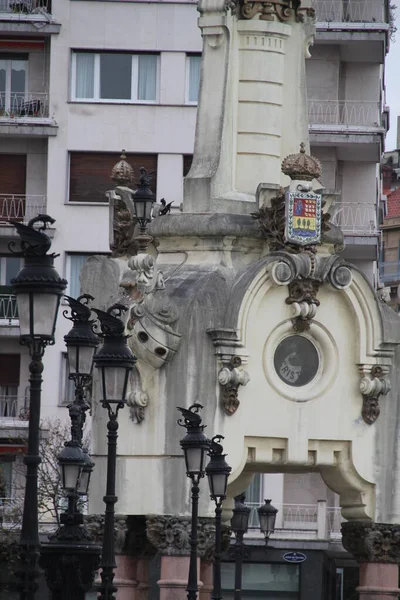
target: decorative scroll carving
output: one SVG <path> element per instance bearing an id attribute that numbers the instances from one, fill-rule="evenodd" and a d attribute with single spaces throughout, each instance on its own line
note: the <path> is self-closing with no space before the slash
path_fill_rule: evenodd
<path id="1" fill-rule="evenodd" d="M 295 331 L 300 332 L 308 331 L 310 328 L 310 323 L 316 314 L 317 308 L 320 304 L 320 302 L 317 298 L 317 294 L 320 286 L 320 281 L 309 279 L 300 279 L 291 282 L 289 285 L 289 296 L 286 300 L 287 304 L 291 305 L 294 311 L 293 328 Z"/>
<path id="2" fill-rule="evenodd" d="M 145 416 L 145 410 L 148 405 L 149 398 L 147 393 L 143 391 L 133 391 L 128 394 L 127 399 L 127 404 L 130 408 L 130 416 L 133 421 L 139 424 L 144 420 Z"/>
<path id="3" fill-rule="evenodd" d="M 162 272 L 156 268 L 156 260 L 150 255 L 141 253 L 130 258 L 128 262 L 128 268 L 124 273 L 120 285 L 131 301 L 130 315 L 127 326 L 132 333 L 129 343 L 137 356 L 155 368 L 160 368 L 173 357 L 179 347 L 181 336 L 173 330 L 173 326 L 178 318 L 178 312 L 169 300 L 165 292 L 165 285 Z M 133 406 L 143 407 L 143 399 L 135 398 Z"/>
<path id="4" fill-rule="evenodd" d="M 117 553 L 124 553 L 127 528 L 127 516 L 123 515 L 116 515 L 115 518 L 114 533 L 115 549 Z M 95 542 L 101 544 L 103 540 L 104 526 L 104 515 L 88 515 L 84 517 L 86 527 Z"/>
<path id="5" fill-rule="evenodd" d="M 359 562 L 393 563 L 400 564 L 400 525 L 368 522 L 350 522 L 342 523 L 342 541 L 343 547 L 355 557 Z"/>
<path id="6" fill-rule="evenodd" d="M 110 249 L 114 258 L 125 256 L 130 256 L 136 254 L 138 250 L 138 245 L 134 238 L 134 231 L 137 221 L 134 212 L 133 204 L 129 188 L 116 187 L 116 189 L 107 193 L 109 199 L 110 213 Z"/>
<path id="7" fill-rule="evenodd" d="M 220 393 L 220 400 L 222 408 L 226 414 L 231 415 L 235 413 L 239 406 L 238 391 L 240 385 L 246 386 L 250 379 L 249 374 L 244 370 L 238 370 L 242 363 L 240 356 L 233 356 L 230 361 L 229 365 L 224 367 L 219 371 L 218 378 L 221 390 Z"/>
<path id="8" fill-rule="evenodd" d="M 240 385 L 247 385 L 250 379 L 247 371 L 238 368 L 247 362 L 247 355 L 239 338 L 238 331 L 234 329 L 210 329 L 206 331 L 211 337 L 219 360 L 223 365 L 218 374 L 218 378 L 220 386 L 220 399 L 221 407 L 227 415 L 231 415 L 235 413 L 239 406 L 238 391 Z"/>
<path id="9" fill-rule="evenodd" d="M 304 21 L 304 14 L 313 18 L 315 17 L 315 11 L 311 8 L 300 9 L 300 2 L 296 2 L 288 0 L 271 0 L 267 1 L 263 0 L 242 0 L 240 3 L 240 16 L 245 19 L 252 19 L 256 14 L 260 13 L 260 20 L 272 21 L 276 18 L 282 22 L 286 22 L 293 18 L 297 21 Z M 231 2 L 228 6 L 231 7 Z"/>
<path id="10" fill-rule="evenodd" d="M 300 254 L 294 255 L 283 251 L 271 256 L 271 262 L 268 267 L 271 279 L 275 285 L 289 285 L 289 296 L 285 302 L 292 306 L 294 311 L 293 327 L 295 331 L 300 332 L 308 330 L 320 303 L 316 296 L 322 283 L 329 283 L 337 290 L 343 290 L 350 286 L 352 279 L 352 274 L 349 267 L 341 258 L 336 255 L 325 258 L 306 251 Z"/>
<path id="11" fill-rule="evenodd" d="M 146 534 L 149 541 L 162 555 L 189 555 L 190 551 L 190 541 L 191 519 L 188 517 L 164 516 L 159 516 L 149 515 L 146 520 Z"/>
<path id="12" fill-rule="evenodd" d="M 376 421 L 380 414 L 379 399 L 379 395 L 385 395 L 390 391 L 391 387 L 390 381 L 386 376 L 388 373 L 388 368 L 383 366 L 373 366 L 372 368 L 364 365 L 360 367 L 361 378 L 360 383 L 360 390 L 363 396 L 362 418 L 367 424 L 371 425 Z"/>

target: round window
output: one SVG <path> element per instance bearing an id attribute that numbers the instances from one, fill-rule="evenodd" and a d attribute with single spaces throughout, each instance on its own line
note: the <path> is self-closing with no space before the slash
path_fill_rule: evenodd
<path id="1" fill-rule="evenodd" d="M 309 339 L 300 335 L 292 335 L 282 340 L 278 345 L 275 351 L 274 358 L 274 366 L 277 373 L 282 381 L 291 386 L 300 387 L 305 385 L 312 381 L 318 372 L 319 364 L 319 357 L 317 349 Z"/>

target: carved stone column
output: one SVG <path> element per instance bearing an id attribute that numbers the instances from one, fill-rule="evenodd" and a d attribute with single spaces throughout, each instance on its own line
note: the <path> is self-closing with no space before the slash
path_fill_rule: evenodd
<path id="1" fill-rule="evenodd" d="M 164 516 L 156 516 L 152 515 L 147 517 L 147 538 L 161 555 L 161 569 L 158 583 L 160 590 L 160 600 L 185 600 L 188 580 L 190 545 L 190 528 L 191 522 L 190 517 Z M 200 574 L 200 557 L 207 553 L 214 540 L 214 527 L 212 519 L 200 518 L 198 532 L 198 553 L 199 557 L 198 572 Z M 200 591 L 203 583 L 199 581 Z"/>
<path id="2" fill-rule="evenodd" d="M 392 598 L 397 600 L 400 593 L 398 585 L 398 565 L 400 561 L 400 525 L 366 522 L 347 522 L 342 524 L 342 546 L 355 557 L 360 565 L 360 578 L 357 590 L 360 596 L 360 600 L 388 600 Z"/>

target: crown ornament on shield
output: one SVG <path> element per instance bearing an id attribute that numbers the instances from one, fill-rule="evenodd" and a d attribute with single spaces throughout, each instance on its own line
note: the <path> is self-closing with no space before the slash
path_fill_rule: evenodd
<path id="1" fill-rule="evenodd" d="M 315 157 L 306 154 L 305 145 L 302 141 L 300 145 L 300 152 L 296 154 L 291 154 L 284 158 L 281 168 L 282 172 L 287 175 L 293 180 L 298 180 L 311 181 L 314 179 L 319 179 L 322 172 L 321 162 Z"/>

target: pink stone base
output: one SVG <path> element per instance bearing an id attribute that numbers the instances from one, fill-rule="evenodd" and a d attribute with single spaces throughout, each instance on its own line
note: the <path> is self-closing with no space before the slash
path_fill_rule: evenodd
<path id="1" fill-rule="evenodd" d="M 389 600 L 389 598 L 397 600 L 400 593 L 398 586 L 398 564 L 368 563 L 360 563 L 360 584 L 357 589 L 360 596 L 360 600 Z"/>
<path id="2" fill-rule="evenodd" d="M 117 555 L 116 558 L 117 567 L 115 571 L 114 583 L 118 589 L 117 596 L 116 594 L 117 600 L 136 600 L 135 594 L 138 583 L 136 579 L 136 567 L 137 559 L 126 555 Z"/>
<path id="3" fill-rule="evenodd" d="M 189 557 L 185 556 L 162 556 L 161 561 L 161 576 L 159 581 L 157 582 L 160 589 L 160 600 L 186 600 L 187 593 L 186 591 L 189 568 Z M 199 573 L 200 562 L 198 559 L 198 571 Z M 199 581 L 199 589 L 202 584 Z"/>
<path id="4" fill-rule="evenodd" d="M 199 600 L 210 600 L 212 589 L 213 591 L 213 563 L 202 561 L 201 566 L 200 576 L 203 584 L 203 586 L 200 590 L 199 596 Z"/>

